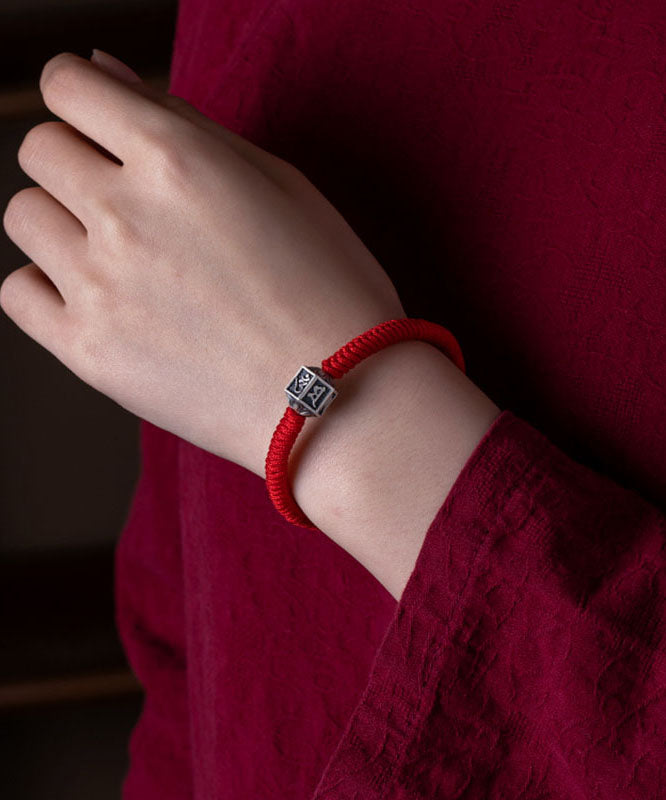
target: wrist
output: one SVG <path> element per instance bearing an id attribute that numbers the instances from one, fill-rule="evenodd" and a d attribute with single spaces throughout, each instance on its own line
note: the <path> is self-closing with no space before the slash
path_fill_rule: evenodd
<path id="1" fill-rule="evenodd" d="M 412 569 L 429 526 L 471 453 L 501 410 L 437 348 L 425 342 L 414 340 L 396 343 L 362 361 L 339 382 L 340 394 L 323 417 L 305 425 L 290 455 L 289 474 L 294 498 L 311 521 L 370 570 L 398 598 Z"/>

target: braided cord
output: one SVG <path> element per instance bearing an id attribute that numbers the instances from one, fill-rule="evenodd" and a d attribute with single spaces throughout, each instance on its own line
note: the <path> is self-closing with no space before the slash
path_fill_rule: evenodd
<path id="1" fill-rule="evenodd" d="M 333 379 L 339 379 L 367 357 L 392 344 L 407 340 L 421 340 L 434 345 L 444 352 L 461 371 L 465 374 L 465 365 L 461 349 L 455 337 L 445 327 L 423 319 L 402 318 L 385 321 L 354 338 L 321 363 L 321 368 Z M 290 452 L 307 418 L 288 406 L 273 434 L 265 462 L 267 491 L 275 507 L 289 522 L 311 530 L 319 530 L 304 513 L 295 501 L 289 487 L 288 462 Z"/>

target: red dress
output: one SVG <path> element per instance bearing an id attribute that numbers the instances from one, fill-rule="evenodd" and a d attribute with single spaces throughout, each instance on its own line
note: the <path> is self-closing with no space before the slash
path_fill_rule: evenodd
<path id="1" fill-rule="evenodd" d="M 462 347 L 469 377 L 503 409 L 466 464 L 430 525 L 415 567 L 399 602 L 355 559 L 325 535 L 288 524 L 272 507 L 262 477 L 141 421 L 142 471 L 117 549 L 117 625 L 130 662 L 146 691 L 144 709 L 132 735 L 123 800 L 431 800 L 613 800 L 666 798 L 666 334 L 666 7 L 661 0 L 532 0 L 308 2 L 304 0 L 180 0 L 169 88 L 211 118 L 298 166 L 343 215 L 392 277 L 408 316 L 430 319 L 452 330 Z"/>

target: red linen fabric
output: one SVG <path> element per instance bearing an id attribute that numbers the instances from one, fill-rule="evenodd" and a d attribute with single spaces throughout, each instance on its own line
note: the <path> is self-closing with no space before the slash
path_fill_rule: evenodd
<path id="1" fill-rule="evenodd" d="M 666 8 L 657 0 L 533 0 L 309 2 L 297 0 L 180 0 L 169 88 L 211 118 L 298 166 L 344 215 L 395 282 L 408 315 L 436 321 L 454 332 L 464 354 L 468 375 L 503 409 L 466 464 L 426 532 L 422 549 L 399 603 L 358 562 L 324 535 L 291 525 L 274 510 L 261 477 L 141 421 L 142 470 L 116 553 L 117 625 L 131 664 L 146 690 L 144 709 L 129 741 L 131 764 L 123 787 L 123 800 L 352 800 L 666 798 L 665 534 L 666 256 Z"/>

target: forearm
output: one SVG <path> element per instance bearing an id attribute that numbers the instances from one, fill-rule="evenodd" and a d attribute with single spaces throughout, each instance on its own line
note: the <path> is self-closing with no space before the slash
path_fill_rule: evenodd
<path id="1" fill-rule="evenodd" d="M 340 380 L 340 393 L 326 415 L 304 426 L 290 456 L 290 477 L 294 499 L 317 526 L 365 566 L 398 600 L 412 571 L 429 526 L 470 455 L 501 410 L 441 352 L 432 345 L 416 340 L 394 344 L 363 361 Z"/>

